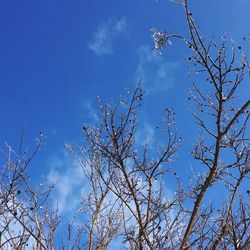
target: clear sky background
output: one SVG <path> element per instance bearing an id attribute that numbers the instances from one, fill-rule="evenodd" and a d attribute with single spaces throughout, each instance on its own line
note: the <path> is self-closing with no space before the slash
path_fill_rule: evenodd
<path id="1" fill-rule="evenodd" d="M 32 174 L 37 176 L 44 172 L 48 174 L 50 181 L 62 180 L 57 193 L 61 209 L 65 212 L 77 206 L 72 191 L 81 187 L 82 180 L 72 168 L 72 163 L 64 148 L 64 141 L 71 141 L 78 146 L 82 142 L 82 122 L 94 122 L 96 113 L 96 96 L 101 95 L 105 101 L 118 100 L 126 85 L 133 87 L 141 78 L 146 93 L 143 108 L 141 112 L 141 134 L 146 135 L 154 140 L 154 127 L 158 125 L 166 106 L 174 107 L 177 115 L 178 132 L 184 139 L 183 148 L 177 168 L 181 171 L 188 166 L 187 160 L 195 129 L 193 120 L 188 110 L 188 88 L 192 85 L 183 59 L 190 54 L 183 43 L 175 42 L 160 56 L 154 53 L 150 30 L 153 26 L 170 32 L 186 34 L 186 25 L 181 7 L 166 0 L 96 0 L 76 0 L 72 1 L 60 0 L 14 0 L 10 1 L 0 1 L 0 114 L 0 144 L 3 148 L 5 141 L 17 148 L 22 126 L 25 130 L 25 144 L 31 152 L 35 139 L 41 131 L 46 134 L 45 144 L 33 164 Z M 209 38 L 225 32 L 233 37 L 236 42 L 240 44 L 243 36 L 250 37 L 250 0 L 190 0 L 192 12 L 201 29 Z M 66 203 L 70 203 L 72 207 L 66 207 Z"/>

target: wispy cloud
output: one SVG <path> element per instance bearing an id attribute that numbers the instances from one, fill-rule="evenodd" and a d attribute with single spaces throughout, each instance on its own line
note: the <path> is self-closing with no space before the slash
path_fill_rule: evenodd
<path id="1" fill-rule="evenodd" d="M 100 55 L 109 54 L 113 53 L 113 44 L 118 35 L 125 31 L 127 25 L 126 20 L 123 18 L 117 21 L 109 20 L 106 22 L 101 24 L 99 28 L 94 32 L 92 36 L 93 36 L 92 39 L 88 45 L 89 47 L 95 54 Z"/>
<path id="2" fill-rule="evenodd" d="M 55 185 L 55 189 L 52 195 L 53 201 L 53 205 L 54 209 L 58 209 L 59 213 L 68 213 L 75 212 L 79 208 L 81 199 L 81 195 L 86 192 L 87 187 L 85 178 L 83 173 L 80 167 L 79 167 L 74 159 L 72 159 L 71 155 L 67 155 L 67 153 L 63 154 L 64 155 L 53 156 L 49 163 L 50 167 L 50 171 L 48 175 L 48 181 L 50 185 Z"/>
<path id="3" fill-rule="evenodd" d="M 177 63 L 166 62 L 163 57 L 159 55 L 156 51 L 147 46 L 141 46 L 139 50 L 139 62 L 137 66 L 136 72 L 136 76 L 137 80 L 141 80 L 145 85 L 147 89 L 147 93 L 149 94 L 153 92 L 160 91 L 165 91 L 173 86 L 175 80 L 174 76 L 178 67 Z"/>
<path id="4" fill-rule="evenodd" d="M 90 120 L 91 123 L 96 124 L 96 123 L 98 124 L 100 120 L 99 113 L 98 115 L 98 110 L 94 104 L 90 101 L 85 101 L 82 105 L 81 113 L 85 114 L 84 115 L 84 123 L 86 120 Z"/>
<path id="5" fill-rule="evenodd" d="M 138 130 L 138 132 L 136 134 L 136 143 L 141 146 L 144 146 L 146 144 L 149 146 L 153 145 L 155 142 L 155 134 L 153 126 L 147 122 L 144 122 L 140 127 Z"/>

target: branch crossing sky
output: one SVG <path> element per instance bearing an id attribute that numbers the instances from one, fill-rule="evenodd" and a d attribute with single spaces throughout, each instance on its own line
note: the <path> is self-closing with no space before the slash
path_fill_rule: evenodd
<path id="1" fill-rule="evenodd" d="M 84 0 L 45 0 L 41 1 L 27 0 L 0 1 L 0 112 L 1 116 L 0 129 L 0 141 L 2 148 L 5 142 L 17 148 L 22 126 L 25 131 L 24 139 L 27 150 L 31 150 L 37 136 L 41 132 L 46 133 L 46 141 L 42 150 L 34 161 L 32 173 L 38 176 L 44 172 L 48 174 L 50 181 L 64 180 L 57 190 L 59 208 L 66 213 L 77 206 L 71 192 L 81 185 L 81 180 L 64 148 L 64 141 L 71 141 L 78 145 L 82 140 L 81 130 L 84 121 L 96 121 L 96 95 L 102 96 L 105 101 L 113 100 L 118 101 L 125 85 L 132 87 L 141 79 L 146 93 L 141 116 L 143 123 L 140 132 L 154 140 L 154 128 L 160 120 L 166 106 L 176 108 L 178 132 L 184 139 L 184 149 L 189 149 L 194 135 L 194 122 L 188 110 L 188 89 L 191 85 L 191 80 L 188 75 L 184 60 L 189 54 L 184 45 L 179 42 L 172 41 L 172 45 L 160 56 L 154 52 L 150 29 L 154 27 L 171 32 L 187 34 L 182 9 L 174 3 L 167 0 L 108 0 L 104 1 Z M 202 32 L 210 37 L 226 33 L 238 43 L 242 43 L 242 37 L 250 35 L 249 23 L 250 9 L 250 1 L 246 0 L 190 0 L 192 12 Z M 72 204 L 71 208 L 65 205 Z"/>

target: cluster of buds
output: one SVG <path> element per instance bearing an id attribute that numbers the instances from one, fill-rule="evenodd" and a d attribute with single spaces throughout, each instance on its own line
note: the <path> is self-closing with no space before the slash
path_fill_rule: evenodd
<path id="1" fill-rule="evenodd" d="M 167 43 L 171 45 L 172 45 L 171 41 L 169 39 L 168 33 L 164 31 L 165 32 L 160 31 L 155 28 L 152 28 L 151 30 L 154 43 L 154 47 L 159 54 L 161 54 L 161 49 L 165 47 Z"/>

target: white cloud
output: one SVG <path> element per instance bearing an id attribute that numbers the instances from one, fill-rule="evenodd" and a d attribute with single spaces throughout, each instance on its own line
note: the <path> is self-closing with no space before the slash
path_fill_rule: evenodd
<path id="1" fill-rule="evenodd" d="M 161 56 L 155 51 L 147 46 L 142 46 L 139 50 L 139 62 L 137 66 L 136 75 L 137 80 L 142 80 L 146 86 L 148 94 L 158 91 L 164 91 L 172 87 L 174 83 L 175 79 L 174 75 L 176 70 L 179 64 L 175 63 L 166 62 L 162 56 Z"/>
<path id="2" fill-rule="evenodd" d="M 123 19 L 116 21 L 109 20 L 101 25 L 97 30 L 97 31 L 93 33 L 93 37 L 88 46 L 95 54 L 100 55 L 109 54 L 113 53 L 113 43 L 119 34 L 125 31 L 127 24 L 125 19 L 123 17 Z"/>
<path id="3" fill-rule="evenodd" d="M 50 185 L 55 185 L 55 189 L 52 194 L 53 204 L 54 209 L 58 208 L 59 213 L 76 212 L 80 205 L 81 199 L 81 195 L 86 191 L 87 187 L 87 183 L 81 168 L 77 164 L 75 160 L 67 152 L 63 155 L 57 156 L 53 156 L 50 162 L 50 171 L 48 175 L 48 181 Z"/>

